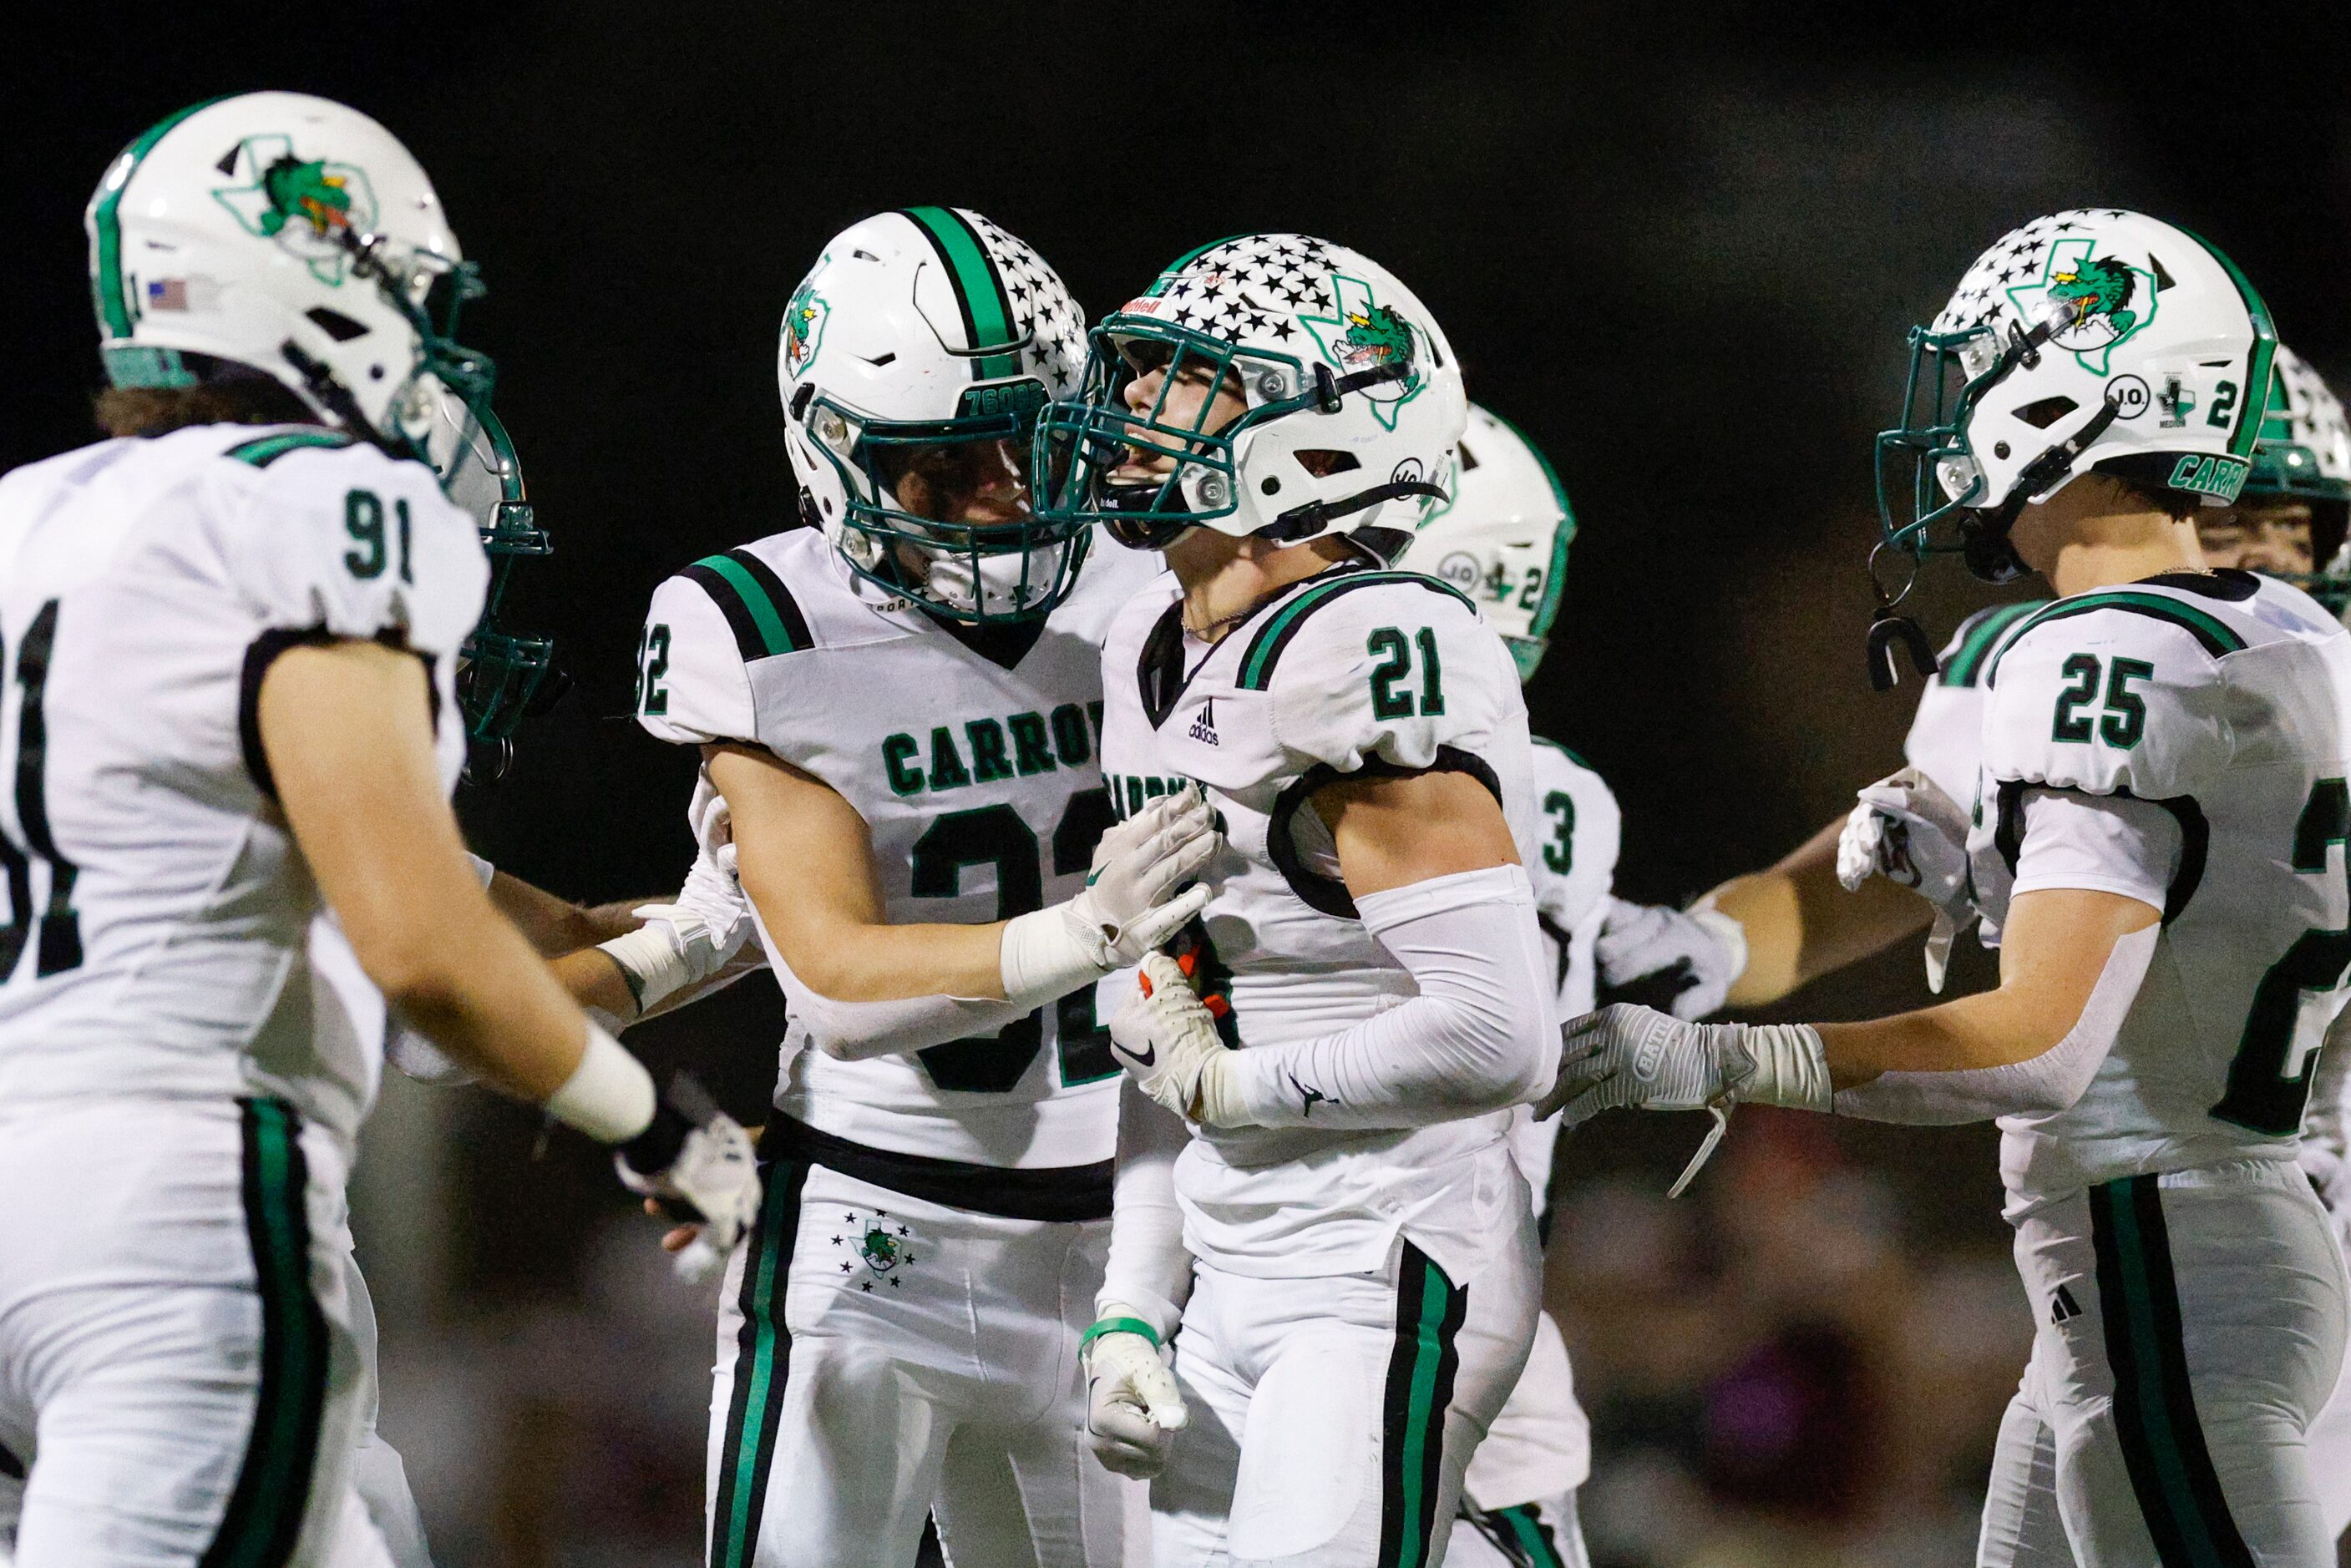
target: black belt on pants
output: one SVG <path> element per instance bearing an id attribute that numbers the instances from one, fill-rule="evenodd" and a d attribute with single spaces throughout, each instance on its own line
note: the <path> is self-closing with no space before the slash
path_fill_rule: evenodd
<path id="1" fill-rule="evenodd" d="M 779 1111 L 772 1111 L 758 1143 L 761 1160 L 787 1160 L 817 1165 L 879 1187 L 943 1207 L 1018 1220 L 1060 1222 L 1107 1220 L 1111 1215 L 1114 1159 L 1081 1166 L 1033 1168 L 998 1168 L 872 1147 L 821 1131 Z"/>

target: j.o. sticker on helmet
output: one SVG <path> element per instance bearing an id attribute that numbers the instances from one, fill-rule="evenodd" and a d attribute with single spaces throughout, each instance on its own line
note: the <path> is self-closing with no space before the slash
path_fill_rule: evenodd
<path id="1" fill-rule="evenodd" d="M 1364 390 L 1383 425 L 1394 430 L 1402 408 L 1423 389 L 1426 382 L 1417 367 L 1419 353 L 1413 325 L 1396 309 L 1375 299 L 1367 282 L 1333 272 L 1328 283 L 1336 316 L 1302 315 L 1298 318 L 1314 337 L 1325 358 L 1344 374 L 1399 364 L 1410 372 L 1404 379 L 1375 385 Z"/>
<path id="2" fill-rule="evenodd" d="M 818 352 L 830 307 L 810 284 L 803 283 L 788 304 L 782 326 L 783 348 L 787 369 L 797 378 Z"/>
<path id="3" fill-rule="evenodd" d="M 246 138 L 221 166 L 244 183 L 215 188 L 213 194 L 251 234 L 270 239 L 302 259 L 319 281 L 339 286 L 345 275 L 349 256 L 340 239 L 345 231 L 369 232 L 377 221 L 376 201 L 364 171 L 356 166 L 326 160 L 302 160 L 296 155 L 290 136 L 272 133 Z"/>
<path id="4" fill-rule="evenodd" d="M 2049 247 L 2040 278 L 2010 286 L 2006 291 L 2020 314 L 2029 322 L 2056 321 L 2051 341 L 2074 352 L 2079 364 L 2097 376 L 2107 375 L 2113 349 L 2152 323 L 2158 308 L 2156 276 L 2110 254 L 2097 254 L 2095 240 L 2086 237 L 2058 240 Z"/>

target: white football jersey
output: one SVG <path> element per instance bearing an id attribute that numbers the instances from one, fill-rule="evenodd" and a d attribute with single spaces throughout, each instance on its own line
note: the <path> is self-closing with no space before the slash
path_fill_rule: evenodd
<path id="1" fill-rule="evenodd" d="M 1436 578 L 1345 563 L 1275 595 L 1212 647 L 1183 632 L 1176 579 L 1165 576 L 1120 611 L 1102 650 L 1104 773 L 1122 815 L 1194 779 L 1224 817 L 1226 845 L 1210 868 L 1197 983 L 1219 1003 L 1228 1045 L 1277 1045 L 1339 1032 L 1416 994 L 1412 978 L 1356 919 L 1328 831 L 1308 803 L 1318 788 L 1345 775 L 1446 768 L 1471 774 L 1498 794 L 1525 864 L 1535 865 L 1546 837 L 1516 665 L 1468 599 Z M 1506 1144 L 1509 1112 L 1410 1129 L 1328 1131 L 1315 1127 L 1201 1128 L 1175 1168 L 1189 1250 L 1225 1271 L 1275 1278 L 1382 1268 L 1399 1230 L 1461 1282 L 1496 1254 L 1495 1236 L 1523 1220 L 1530 1199 Z"/>
<path id="2" fill-rule="evenodd" d="M 349 1138 L 361 1119 L 380 1073 L 380 1029 L 355 1029 L 308 960 L 307 934 L 321 901 L 273 796 L 253 705 L 271 653 L 289 644 L 328 639 L 396 639 L 429 660 L 444 782 L 454 788 L 465 749 L 453 684 L 455 654 L 481 610 L 488 570 L 472 519 L 444 499 L 431 471 L 321 428 L 209 425 L 151 439 L 109 440 L 0 477 L 0 767 L 13 782 L 0 804 L 0 852 L 11 923 L 0 930 L 0 1106 L 92 1095 L 283 1096 L 309 1120 Z"/>
<path id="3" fill-rule="evenodd" d="M 2351 902 L 2344 846 L 2351 827 L 2351 635 L 2298 588 L 2241 571 L 2171 575 L 2055 601 L 2028 617 L 1987 670 L 1980 815 L 1969 849 L 1989 920 L 2005 919 L 2006 888 L 2021 855 L 2027 792 L 2036 787 L 2157 803 L 2178 821 L 2180 843 L 2154 958 L 2112 1049 L 2083 1099 L 2056 1116 L 2002 1118 L 2002 1165 L 2012 1217 L 2095 1182 L 2244 1158 L 2292 1158 L 2322 1036 L 2343 1003 L 2351 959 Z"/>
<path id="4" fill-rule="evenodd" d="M 1010 669 L 983 656 L 907 601 L 854 578 L 818 530 L 801 527 L 699 561 L 656 589 L 643 641 L 637 711 L 645 729 L 668 742 L 755 743 L 837 791 L 867 822 L 888 919 L 895 923 L 995 921 L 1039 909 L 1081 891 L 1100 835 L 1113 819 L 1100 774 L 1100 642 L 1112 614 L 1152 573 L 1151 562 L 1098 538 L 1075 587 Z M 1100 1163 L 1114 1156 L 1117 1066 L 1091 987 L 985 1038 L 952 1042 L 911 1054 L 844 1062 L 811 1046 L 801 985 L 760 927 L 762 940 L 786 996 L 789 1023 L 774 1104 L 818 1130 L 873 1147 L 1000 1168 L 1057 1168 Z"/>
<path id="5" fill-rule="evenodd" d="M 1545 837 L 1528 865 L 1547 954 L 1555 964 L 1556 1012 L 1561 1021 L 1582 1016 L 1595 1007 L 1597 976 L 1594 946 L 1604 919 L 1621 842 L 1622 813 L 1611 789 L 1582 758 L 1556 742 L 1537 735 L 1533 748 L 1532 784 Z M 1514 1108 L 1510 1136 L 1512 1150 L 1540 1216 L 1547 1208 L 1549 1183 L 1562 1121 L 1556 1116 L 1537 1120 L 1531 1106 Z"/>
<path id="6" fill-rule="evenodd" d="M 1973 807 L 1978 782 L 1984 692 L 1982 679 L 1993 659 L 2032 613 L 2049 602 L 2036 599 L 1987 607 L 1964 619 L 1938 658 L 1938 672 L 1924 685 L 1904 746 L 1905 759 L 1936 784 L 1964 812 Z"/>

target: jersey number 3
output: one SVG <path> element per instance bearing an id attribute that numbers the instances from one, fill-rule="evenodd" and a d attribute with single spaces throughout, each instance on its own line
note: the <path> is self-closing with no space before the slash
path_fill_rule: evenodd
<path id="1" fill-rule="evenodd" d="M 13 737 L 0 729 L 0 761 L 15 753 L 0 777 L 12 776 L 16 833 L 0 828 L 0 874 L 5 874 L 10 921 L 0 929 L 0 984 L 8 981 L 16 973 L 36 922 L 30 857 L 38 857 L 49 868 L 47 898 L 37 918 L 39 933 L 34 977 L 45 978 L 77 968 L 83 961 L 78 919 L 71 900 L 78 868 L 60 852 L 51 834 L 44 789 L 47 744 L 43 696 L 52 660 L 59 603 L 53 598 L 42 605 L 16 643 L 13 680 L 19 691 Z M 0 670 L 6 669 L 5 628 L 0 628 Z"/>

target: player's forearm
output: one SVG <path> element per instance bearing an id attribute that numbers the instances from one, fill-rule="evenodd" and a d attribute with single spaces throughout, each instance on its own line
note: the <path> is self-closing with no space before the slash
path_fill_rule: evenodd
<path id="1" fill-rule="evenodd" d="M 579 1067 L 587 1033 L 581 1013 L 519 934 L 485 904 L 475 917 L 453 912 L 438 918 L 430 934 L 371 951 L 354 941 L 361 961 L 402 1019 L 460 1063 L 502 1090 L 534 1102 L 543 1102 L 557 1092 Z"/>
<path id="2" fill-rule="evenodd" d="M 1522 868 L 1509 867 L 1456 874 L 1357 899 L 1364 923 L 1411 974 L 1420 994 L 1346 1031 L 1283 1046 L 1249 1048 L 1228 1062 L 1251 1122 L 1259 1125 L 1412 1127 L 1495 1111 L 1533 1097 L 1551 1083 L 1557 1065 L 1558 1042 L 1530 889 Z"/>
<path id="3" fill-rule="evenodd" d="M 1174 1334 L 1193 1282 L 1192 1260 L 1183 1244 L 1183 1220 L 1174 1191 L 1173 1167 L 1190 1137 L 1181 1119 L 1152 1101 L 1131 1079 L 1122 1081 L 1119 1106 L 1118 1160 L 1108 1262 L 1096 1305 L 1099 1312 L 1114 1305 L 1143 1314 L 1164 1341 Z"/>
<path id="4" fill-rule="evenodd" d="M 1759 1007 L 1780 1000 L 1807 982 L 1872 955 L 1924 929 L 1934 916 L 1931 906 L 1910 891 L 1875 877 L 1858 892 L 1847 892 L 1837 881 L 1835 867 L 1838 839 L 1844 823 L 1840 817 L 1768 870 L 1730 879 L 1708 895 L 1714 908 L 1740 922 L 1749 946 L 1746 967 L 1729 992 L 1729 1006 Z"/>
<path id="5" fill-rule="evenodd" d="M 804 987 L 839 1003 L 873 1003 L 935 996 L 1000 1002 L 1005 999 L 1001 950 L 1004 921 L 979 925 L 923 924 L 896 925 L 843 919 L 818 919 L 789 914 L 779 923 L 769 911 L 791 909 L 789 890 L 766 891 L 746 874 L 746 888 L 774 940 L 778 954 Z"/>

